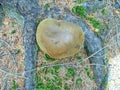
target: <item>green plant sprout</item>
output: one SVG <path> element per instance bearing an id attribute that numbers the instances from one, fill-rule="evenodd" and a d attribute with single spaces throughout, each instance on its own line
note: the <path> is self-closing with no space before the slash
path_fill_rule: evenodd
<path id="1" fill-rule="evenodd" d="M 77 86 L 80 86 L 83 80 L 81 78 L 77 78 L 76 83 Z"/>
<path id="2" fill-rule="evenodd" d="M 89 21 L 90 21 L 90 22 L 94 28 L 98 29 L 99 30 L 100 30 L 102 25 L 100 21 L 93 17 L 88 17 L 88 15 L 86 11 L 86 8 L 83 6 L 75 6 L 72 8 L 72 12 L 76 15 Z M 103 10 L 103 13 L 105 13 L 105 10 Z"/>
<path id="3" fill-rule="evenodd" d="M 14 79 L 11 83 L 11 87 L 10 90 L 17 90 L 18 89 L 18 85 Z"/>
<path id="4" fill-rule="evenodd" d="M 107 13 L 106 9 L 102 9 L 101 13 L 104 15 L 108 14 Z"/>
<path id="5" fill-rule="evenodd" d="M 47 3 L 43 6 L 48 9 L 50 7 L 50 3 Z"/>
<path id="6" fill-rule="evenodd" d="M 93 17 L 89 17 L 87 18 L 93 26 L 95 28 L 100 30 L 102 25 L 100 21 Z"/>
<path id="7" fill-rule="evenodd" d="M 94 77 L 91 73 L 89 68 L 87 67 L 85 67 L 84 70 L 87 74 L 87 75 L 92 81 L 94 78 Z"/>
<path id="8" fill-rule="evenodd" d="M 87 0 L 76 0 L 76 2 L 81 3 L 85 2 Z"/>
<path id="9" fill-rule="evenodd" d="M 44 57 L 46 61 L 55 61 L 55 59 L 51 57 L 47 54 L 45 54 Z"/>
<path id="10" fill-rule="evenodd" d="M 16 30 L 12 30 L 11 33 L 11 34 L 15 34 L 16 32 Z"/>
<path id="11" fill-rule="evenodd" d="M 72 12 L 77 15 L 81 17 L 82 18 L 86 18 L 87 16 L 86 8 L 83 6 L 75 6 L 72 8 Z"/>

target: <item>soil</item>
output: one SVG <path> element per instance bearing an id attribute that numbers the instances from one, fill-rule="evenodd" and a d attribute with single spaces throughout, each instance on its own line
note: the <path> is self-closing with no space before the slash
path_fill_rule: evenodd
<path id="1" fill-rule="evenodd" d="M 19 86 L 19 90 L 24 90 L 24 82 L 25 78 L 24 73 L 24 60 L 25 56 L 23 42 L 23 25 L 20 24 L 17 20 L 13 18 L 8 15 L 5 15 L 5 18 L 0 29 L 0 77 L 0 84 L 1 90 L 5 89 L 5 87 L 10 88 L 12 87 L 11 84 L 14 80 Z M 109 75 L 107 89 L 105 90 L 120 90 L 120 78 L 119 80 L 120 72 L 119 74 L 120 68 L 120 59 L 119 61 L 120 55 L 120 44 L 119 46 L 120 40 L 120 33 L 119 35 L 120 27 L 120 14 L 119 9 L 117 9 L 113 6 L 115 6 L 115 1 L 110 0 L 106 0 L 108 1 L 105 1 L 106 5 L 104 8 L 106 11 L 107 12 L 104 16 L 101 12 L 103 8 L 101 9 L 99 9 L 89 15 L 95 17 L 103 23 L 108 25 L 107 30 L 106 27 L 104 29 L 108 31 L 104 32 L 100 35 L 101 39 L 103 39 L 105 43 L 106 49 L 106 57 L 110 66 L 110 70 Z M 78 90 L 78 89 L 75 84 L 75 79 L 81 76 L 84 81 L 81 86 L 82 86 L 82 90 L 91 90 L 96 87 L 94 80 L 91 80 L 84 71 L 82 67 L 86 67 L 84 66 L 89 65 L 88 67 L 90 70 L 90 64 L 88 60 L 79 65 L 80 68 L 77 67 L 75 70 L 76 73 L 73 80 L 69 79 L 67 83 L 70 83 L 73 87 L 70 89 L 73 90 Z M 72 57 L 60 60 L 58 60 L 51 62 L 47 62 L 44 57 L 44 54 L 41 52 L 38 53 L 37 68 L 38 72 L 41 68 L 47 67 L 49 65 L 53 65 L 60 64 L 64 65 L 67 63 L 72 63 L 81 59 L 75 58 L 78 56 L 82 57 L 83 60 L 87 58 L 86 52 L 85 51 L 83 47 L 80 53 L 79 53 Z M 54 3 L 60 7 L 62 8 L 65 7 L 69 8 L 71 11 L 71 8 L 75 5 L 80 5 L 77 3 L 72 1 L 75 1 L 73 0 L 53 0 L 55 2 L 52 2 L 52 0 L 38 0 L 40 2 L 44 5 L 47 3 L 50 3 L 50 5 L 55 5 L 52 3 Z M 61 77 L 63 77 L 66 72 L 66 68 L 68 67 L 63 67 L 59 70 L 60 76 Z M 91 24 L 90 23 L 90 27 L 94 29 Z M 89 72 L 93 73 L 92 70 Z M 42 64 L 42 65 L 40 68 L 39 66 Z M 91 0 L 86 0 L 89 1 Z M 62 75 L 60 74 L 63 73 Z M 64 78 L 63 81 L 64 83 Z"/>

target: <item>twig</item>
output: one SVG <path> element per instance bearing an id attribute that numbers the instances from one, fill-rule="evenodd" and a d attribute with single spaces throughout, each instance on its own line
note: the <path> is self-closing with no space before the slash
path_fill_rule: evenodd
<path id="1" fill-rule="evenodd" d="M 10 76 L 18 77 L 22 78 L 26 78 L 23 76 L 22 77 L 22 73 L 11 73 L 4 70 L 0 69 L 0 72 L 7 74 Z"/>
<path id="2" fill-rule="evenodd" d="M 67 66 L 71 67 L 69 66 L 77 67 L 75 66 L 79 63 L 77 62 L 79 61 L 74 61 L 76 62 L 73 62 L 61 64 L 48 65 L 37 68 L 31 70 L 25 72 L 31 72 L 36 70 L 37 69 L 39 70 L 42 69 L 55 66 Z M 95 56 L 93 55 L 95 55 L 106 48 L 110 46 L 111 45 L 107 45 L 105 46 L 96 52 L 94 53 L 90 56 L 86 58 L 81 62 L 79 62 L 80 63 L 82 63 L 88 60 L 90 58 Z M 105 66 L 107 65 L 95 64 L 87 64 L 90 65 L 96 65 Z M 110 40 L 110 41 L 115 37 L 120 34 L 120 33 L 118 34 L 113 36 Z"/>
<path id="3" fill-rule="evenodd" d="M 8 54 L 12 57 L 13 61 L 16 66 L 18 65 L 15 55 L 10 52 L 6 47 L 4 47 Z M 3 39 L 0 38 L 0 42 L 2 42 L 9 46 L 11 49 L 11 46 L 7 43 L 9 42 L 7 42 Z"/>
<path id="4" fill-rule="evenodd" d="M 6 74 L 4 78 L 4 80 L 1 90 L 5 90 L 6 84 L 7 86 L 8 76 L 10 75 Z"/>
<path id="5" fill-rule="evenodd" d="M 1 51 L 0 54 L 0 59 L 4 56 L 7 54 L 3 54 L 5 53 Z"/>
<path id="6" fill-rule="evenodd" d="M 98 51 L 94 53 L 90 56 L 84 59 L 81 63 L 87 61 L 87 60 L 95 55 L 106 48 L 108 46 L 105 46 L 99 50 Z"/>

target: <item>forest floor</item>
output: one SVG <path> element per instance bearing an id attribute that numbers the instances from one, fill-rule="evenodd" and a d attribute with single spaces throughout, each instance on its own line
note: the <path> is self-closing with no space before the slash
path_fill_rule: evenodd
<path id="1" fill-rule="evenodd" d="M 37 76 L 36 74 L 37 88 L 39 90 L 92 90 L 96 88 L 96 85 L 94 81 L 92 69 L 91 71 L 90 66 L 89 60 L 83 63 L 76 67 L 70 66 L 69 67 L 70 63 L 74 63 L 76 61 L 80 61 L 80 62 L 87 58 L 88 58 L 84 49 L 82 47 L 81 51 L 74 56 L 60 60 L 55 60 L 51 58 L 39 51 L 38 53 L 37 64 Z M 1 90 L 5 90 L 9 89 L 11 90 L 15 90 L 19 88 L 20 90 L 24 90 L 24 78 L 25 80 L 24 73 L 24 61 L 25 55 L 24 51 L 22 31 L 23 27 L 16 19 L 6 14 L 1 28 L 0 29 L 0 81 L 0 86 Z M 106 24 L 107 26 L 107 33 L 102 32 L 101 36 L 100 37 L 104 40 L 106 49 L 106 57 L 110 66 L 109 68 L 110 72 L 109 73 L 108 82 L 106 90 L 120 90 L 120 9 L 116 9 L 115 6 L 115 1 L 109 0 L 104 0 L 106 4 L 106 6 L 100 9 L 96 10 L 92 13 L 88 15 L 94 17 L 102 23 Z M 39 0 L 45 7 L 48 7 L 54 5 L 54 3 L 59 7 L 61 8 L 66 7 L 71 10 L 73 6 L 80 5 L 82 3 L 74 2 L 75 0 Z M 95 28 L 87 21 L 86 21 L 93 30 Z M 75 1 L 91 1 L 89 0 L 77 0 Z"/>

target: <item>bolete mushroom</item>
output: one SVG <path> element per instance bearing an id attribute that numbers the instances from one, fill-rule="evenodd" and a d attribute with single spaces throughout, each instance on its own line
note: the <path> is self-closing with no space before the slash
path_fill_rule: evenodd
<path id="1" fill-rule="evenodd" d="M 79 52 L 84 42 L 84 34 L 82 30 L 78 25 L 71 22 L 69 22 L 62 20 L 58 20 L 50 18 L 43 20 L 38 26 L 37 28 L 36 37 L 37 42 L 40 48 L 43 52 L 47 54 L 53 58 L 59 59 L 67 57 L 72 56 L 78 52 Z"/>

